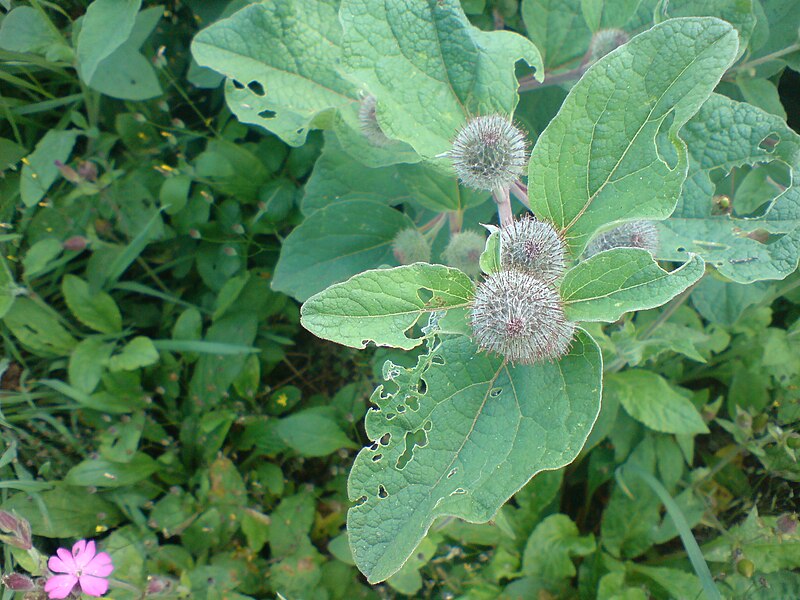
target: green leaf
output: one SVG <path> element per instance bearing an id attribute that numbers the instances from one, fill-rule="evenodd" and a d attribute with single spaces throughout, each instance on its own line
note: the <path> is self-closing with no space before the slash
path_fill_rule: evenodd
<path id="1" fill-rule="evenodd" d="M 51 264 L 61 253 L 63 249 L 62 242 L 54 238 L 46 238 L 38 241 L 32 245 L 25 254 L 23 261 L 23 271 L 25 279 L 30 281 L 48 270 L 48 268 Z"/>
<path id="2" fill-rule="evenodd" d="M 617 0 L 612 2 L 608 2 L 604 0 L 581 0 L 581 8 L 586 23 L 592 31 L 611 28 L 622 28 L 633 17 L 642 0 Z"/>
<path id="3" fill-rule="evenodd" d="M 551 221 L 564 230 L 568 244 L 577 257 L 591 236 L 600 228 L 621 220 L 666 218 L 674 209 L 687 169 L 687 148 L 676 133 L 707 98 L 736 55 L 738 45 L 736 33 L 729 24 L 714 18 L 685 18 L 669 20 L 636 37 L 592 66 L 570 92 L 558 114 L 538 139 L 529 164 L 529 197 L 533 211 L 537 216 Z"/>
<path id="4" fill-rule="evenodd" d="M 158 361 L 159 355 L 151 339 L 144 336 L 137 336 L 125 345 L 121 352 L 111 357 L 108 362 L 109 369 L 113 372 L 116 371 L 131 371 L 154 364 Z"/>
<path id="5" fill-rule="evenodd" d="M 500 247 L 500 239 L 498 231 L 494 231 L 487 237 L 485 248 L 479 259 L 479 263 L 481 271 L 486 274 L 491 274 L 501 270 Z"/>
<path id="6" fill-rule="evenodd" d="M 0 255 L 0 320 L 4 317 L 10 309 L 16 296 L 17 287 L 14 281 L 5 259 Z"/>
<path id="7" fill-rule="evenodd" d="M 67 162 L 79 133 L 73 130 L 61 131 L 52 130 L 47 132 L 37 144 L 35 150 L 24 161 L 20 183 L 20 194 L 26 207 L 35 206 L 45 195 L 58 176 L 59 172 L 55 161 Z"/>
<path id="8" fill-rule="evenodd" d="M 84 82 L 90 82 L 101 62 L 108 57 L 128 39 L 133 29 L 138 11 L 141 5 L 141 0 L 95 0 L 88 8 L 82 22 L 80 33 L 77 42 L 77 64 L 80 75 Z"/>
<path id="9" fill-rule="evenodd" d="M 416 367 L 407 369 L 388 363 L 383 368 L 390 382 L 376 389 L 371 401 L 378 407 L 366 415 L 366 433 L 375 443 L 358 454 L 349 478 L 348 493 L 355 506 L 348 512 L 348 529 L 355 562 L 371 583 L 382 581 L 396 572 L 417 546 L 436 517 L 449 514 L 475 523 L 489 521 L 506 501 L 540 471 L 559 468 L 572 461 L 584 443 L 598 414 L 601 389 L 601 360 L 599 350 L 590 337 L 579 330 L 570 354 L 555 362 L 513 367 L 498 358 L 479 353 L 466 337 L 450 337 L 421 357 Z"/>
<path id="10" fill-rule="evenodd" d="M 20 6 L 15 8 L 5 16 L 0 24 L 0 49 L 21 53 L 45 54 L 52 45 L 64 43 L 55 28 L 40 11 L 28 6 Z"/>
<path id="11" fill-rule="evenodd" d="M 88 79 L 88 86 L 110 97 L 126 100 L 145 100 L 161 95 L 162 90 L 152 63 L 138 51 L 140 47 L 156 27 L 164 12 L 163 6 L 156 6 L 139 12 L 133 27 L 127 40 L 97 64 L 95 71 Z"/>
<path id="12" fill-rule="evenodd" d="M 754 11 L 754 2 L 750 0 L 670 0 L 666 2 L 661 2 L 659 8 L 655 13 L 657 22 L 668 18 L 681 17 L 693 17 L 712 16 L 723 20 L 735 27 L 739 35 L 739 52 L 737 58 L 743 54 L 747 48 L 756 25 L 756 15 Z"/>
<path id="13" fill-rule="evenodd" d="M 30 497 L 27 493 L 15 494 L 2 504 L 2 509 L 15 512 L 30 522 L 32 534 L 52 538 L 84 538 L 97 536 L 97 527 L 112 528 L 122 520 L 122 515 L 115 505 L 96 494 L 88 494 L 84 488 L 77 488 L 60 484 L 56 489 L 39 493 L 40 502 L 31 502 Z"/>
<path id="14" fill-rule="evenodd" d="M 528 539 L 524 550 L 522 571 L 527 575 L 540 577 L 545 580 L 555 580 L 574 577 L 577 573 L 571 559 L 572 556 L 586 556 L 595 551 L 595 542 L 592 534 L 581 537 L 578 529 L 574 522 L 565 514 L 555 514 L 549 516 L 538 524 Z"/>
<path id="15" fill-rule="evenodd" d="M 338 202 L 314 212 L 284 240 L 279 261 L 276 266 L 272 288 L 302 301 L 330 285 L 344 280 L 364 270 L 378 267 L 382 264 L 395 262 L 391 246 L 393 239 L 400 230 L 413 227 L 413 222 L 406 216 L 380 202 L 369 200 L 352 199 Z"/>
<path id="16" fill-rule="evenodd" d="M 99 332 L 111 334 L 121 331 L 122 325 L 122 319 L 120 311 L 112 297 L 108 294 L 100 290 L 93 293 L 88 283 L 76 276 L 67 273 L 62 280 L 62 292 L 69 309 L 81 323 Z"/>
<path id="17" fill-rule="evenodd" d="M 395 205 L 411 199 L 409 192 L 394 166 L 375 168 L 366 167 L 344 151 L 336 137 L 326 133 L 324 149 L 315 164 L 311 175 L 305 186 L 301 207 L 304 214 L 308 215 L 335 202 L 346 199 L 351 195 L 383 202 L 389 205 Z"/>
<path id="18" fill-rule="evenodd" d="M 653 430 L 666 433 L 683 434 L 708 433 L 708 429 L 699 413 L 690 400 L 678 392 L 663 378 L 657 374 L 646 370 L 635 369 L 607 375 L 605 382 L 607 394 L 616 396 L 629 415 Z"/>
<path id="19" fill-rule="evenodd" d="M 529 38 L 540 48 L 544 61 L 544 66 L 548 69 L 561 66 L 581 57 L 589 46 L 591 32 L 587 26 L 582 13 L 580 0 L 523 0 L 520 8 Z"/>
<path id="20" fill-rule="evenodd" d="M 302 456 L 315 457 L 324 456 L 332 453 L 341 448 L 349 448 L 354 449 L 358 447 L 341 429 L 337 423 L 333 411 L 327 407 L 319 407 L 299 411 L 286 418 L 281 419 L 276 427 L 277 433 L 286 444 Z"/>
<path id="21" fill-rule="evenodd" d="M 561 285 L 561 293 L 567 318 L 576 321 L 597 321 L 614 322 L 627 312 L 658 307 L 682 292 L 703 276 L 705 264 L 698 256 L 691 256 L 688 262 L 672 272 L 663 270 L 648 251 L 634 248 L 616 248 L 596 255 L 582 262 L 566 273 Z"/>
<path id="22" fill-rule="evenodd" d="M 710 97 L 697 114 L 683 129 L 682 134 L 689 145 L 690 157 L 689 176 L 684 186 L 679 204 L 671 218 L 660 224 L 661 239 L 659 257 L 670 260 L 683 260 L 688 252 L 697 253 L 726 277 L 740 283 L 771 279 L 782 279 L 796 269 L 800 252 L 800 175 L 796 167 L 800 162 L 800 138 L 780 119 L 748 104 L 737 102 L 716 94 Z M 713 199 L 718 192 L 712 178 L 717 179 L 717 172 L 729 172 L 736 167 L 773 161 L 791 167 L 792 173 L 790 185 L 775 195 L 775 199 L 752 215 L 737 213 L 736 193 L 732 198 L 733 214 L 727 214 L 718 210 Z M 775 234 L 767 239 L 758 230 Z"/>
<path id="23" fill-rule="evenodd" d="M 137 453 L 126 463 L 113 462 L 102 458 L 84 460 L 70 469 L 64 478 L 64 482 L 69 485 L 80 486 L 109 487 L 122 487 L 134 484 L 146 479 L 159 469 L 158 463 L 149 456 L 143 453 Z"/>
<path id="24" fill-rule="evenodd" d="M 25 297 L 17 297 L 3 319 L 13 334 L 25 347 L 38 356 L 49 358 L 69 355 L 77 342 L 61 324 L 53 310 Z"/>
<path id="25" fill-rule="evenodd" d="M 299 3 L 292 0 L 278 0 L 251 5 L 201 31 L 192 41 L 192 54 L 199 64 L 213 69 L 227 76 L 225 88 L 228 105 L 240 121 L 261 126 L 273 132 L 290 145 L 299 146 L 304 143 L 309 129 L 320 125 L 329 118 L 332 109 L 358 102 L 358 89 L 339 74 L 341 28 L 337 12 L 339 0 L 322 0 L 311 3 Z"/>
<path id="26" fill-rule="evenodd" d="M 484 32 L 471 26 L 457 0 L 415 3 L 412 7 L 403 0 L 390 0 L 379 4 L 366 0 L 343 0 L 340 11 L 340 19 L 344 29 L 342 40 L 344 67 L 349 78 L 377 97 L 377 113 L 379 124 L 388 137 L 409 143 L 423 158 L 431 158 L 450 149 L 452 137 L 469 115 L 493 113 L 512 115 L 518 100 L 514 64 L 521 59 L 536 69 L 538 79 L 542 78 L 543 68 L 540 53 L 529 40 L 509 31 Z"/>
<path id="27" fill-rule="evenodd" d="M 84 394 L 91 394 L 96 388 L 100 381 L 103 372 L 113 351 L 114 345 L 109 343 L 104 343 L 100 337 L 88 337 L 76 345 L 69 358 L 68 373 L 69 381 L 72 386 Z"/>
<path id="28" fill-rule="evenodd" d="M 769 285 L 764 283 L 740 284 L 722 281 L 714 277 L 706 277 L 692 292 L 691 297 L 692 303 L 702 317 L 711 322 L 728 326 L 733 325 L 739 318 L 748 306 L 761 302 L 769 291 Z"/>
<path id="29" fill-rule="evenodd" d="M 439 265 L 417 263 L 390 269 L 382 269 L 363 272 L 342 283 L 334 285 L 307 300 L 301 309 L 301 324 L 315 335 L 350 347 L 363 348 L 371 341 L 377 345 L 408 349 L 418 346 L 422 341 L 422 337 L 414 337 L 409 331 L 424 314 L 456 307 L 465 307 L 474 295 L 474 285 L 468 277 L 456 269 Z"/>
<path id="30" fill-rule="evenodd" d="M 459 185 L 458 180 L 451 175 L 441 173 L 425 163 L 398 165 L 397 169 L 401 179 L 410 193 L 412 202 L 425 208 L 438 212 L 462 211 L 467 208 L 481 204 L 489 198 L 489 193 L 484 191 L 470 189 Z"/>

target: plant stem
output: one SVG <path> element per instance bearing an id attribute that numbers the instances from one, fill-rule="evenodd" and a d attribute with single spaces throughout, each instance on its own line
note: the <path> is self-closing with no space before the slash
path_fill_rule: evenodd
<path id="1" fill-rule="evenodd" d="M 504 228 L 510 226 L 513 222 L 513 214 L 510 203 L 509 188 L 501 188 L 493 191 L 492 195 L 497 205 L 499 218 L 501 227 Z"/>

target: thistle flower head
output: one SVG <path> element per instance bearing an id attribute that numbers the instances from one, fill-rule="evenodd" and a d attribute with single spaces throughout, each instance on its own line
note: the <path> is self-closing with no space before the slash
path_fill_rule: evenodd
<path id="1" fill-rule="evenodd" d="M 563 274 L 566 264 L 566 247 L 561 237 L 551 224 L 536 219 L 531 216 L 526 216 L 514 221 L 510 226 L 502 229 L 500 234 L 501 252 L 501 263 L 504 267 L 522 270 L 547 283 L 555 281 Z"/>
<path id="2" fill-rule="evenodd" d="M 479 232 L 471 230 L 468 230 L 453 234 L 442 255 L 442 257 L 447 265 L 457 268 L 469 276 L 474 277 L 478 275 L 480 271 L 479 262 L 480 256 L 484 249 L 486 240 Z"/>
<path id="3" fill-rule="evenodd" d="M 498 114 L 471 118 L 456 135 L 452 148 L 446 155 L 452 160 L 453 166 L 461 182 L 468 187 L 492 191 L 508 187 L 523 174 L 527 161 L 527 141 L 523 132 L 515 126 L 507 117 Z"/>
<path id="4" fill-rule="evenodd" d="M 598 235 L 588 245 L 585 252 L 585 257 L 588 258 L 603 251 L 615 248 L 639 248 L 647 250 L 652 254 L 657 253 L 659 242 L 658 231 L 653 222 L 644 220 L 625 223 Z"/>
<path id="5" fill-rule="evenodd" d="M 590 62 L 595 62 L 609 53 L 629 40 L 629 35 L 624 31 L 620 29 L 602 29 L 594 33 L 591 40 L 589 50 L 590 58 Z"/>
<path id="6" fill-rule="evenodd" d="M 399 232 L 394 239 L 392 247 L 394 256 L 399 263 L 403 265 L 411 264 L 417 262 L 428 262 L 431 257 L 431 250 L 430 245 L 424 235 L 415 228 L 407 228 Z"/>
<path id="7" fill-rule="evenodd" d="M 376 113 L 376 98 L 371 95 L 364 95 L 360 101 L 359 112 L 359 122 L 361 130 L 365 137 L 375 146 L 385 146 L 391 141 L 385 134 L 378 123 Z"/>
<path id="8" fill-rule="evenodd" d="M 574 333 L 575 325 L 566 319 L 559 294 L 554 288 L 529 274 L 518 270 L 503 270 L 488 276 L 477 288 L 470 319 L 475 340 L 482 349 L 501 355 L 514 363 L 531 364 L 545 360 L 553 360 L 567 353 Z"/>

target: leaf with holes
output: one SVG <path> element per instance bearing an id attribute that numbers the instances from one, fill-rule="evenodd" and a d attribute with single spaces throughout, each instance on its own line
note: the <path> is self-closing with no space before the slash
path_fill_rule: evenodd
<path id="1" fill-rule="evenodd" d="M 373 270 L 358 274 L 347 281 L 330 287 L 307 300 L 301 310 L 301 324 L 318 337 L 352 347 L 363 349 L 370 340 L 379 346 L 411 349 L 422 343 L 422 338 L 408 334 L 423 315 L 452 308 L 465 308 L 474 295 L 474 285 L 466 275 L 456 269 L 439 265 L 417 263 L 391 269 Z"/>
<path id="2" fill-rule="evenodd" d="M 535 69 L 539 79 L 543 70 L 541 56 L 531 41 L 510 31 L 485 32 L 471 26 L 457 0 L 443 0 L 410 3 L 404 0 L 388 0 L 379 4 L 368 0 L 343 0 L 339 16 L 343 25 L 343 62 L 348 78 L 377 97 L 377 120 L 388 137 L 407 142 L 423 157 L 431 158 L 450 149 L 452 137 L 468 116 L 498 112 L 512 115 L 518 100 L 514 64 L 522 59 Z"/>
<path id="3" fill-rule="evenodd" d="M 683 18 L 666 21 L 637 36 L 593 65 L 572 89 L 559 112 L 539 138 L 530 159 L 528 189 L 533 212 L 563 228 L 572 253 L 579 255 L 592 235 L 601 227 L 614 222 L 638 219 L 664 219 L 674 210 L 687 170 L 687 149 L 677 133 L 707 98 L 736 55 L 738 44 L 736 31 L 728 24 L 715 18 Z"/>
<path id="4" fill-rule="evenodd" d="M 683 260 L 687 252 L 697 253 L 726 277 L 741 283 L 772 279 L 783 279 L 797 268 L 800 251 L 800 137 L 779 118 L 753 106 L 715 94 L 710 97 L 697 114 L 683 129 L 682 135 L 689 145 L 690 160 L 689 175 L 672 218 L 660 224 L 661 244 L 659 256 L 671 260 Z M 748 189 L 741 185 L 732 196 L 732 209 L 723 209 L 715 199 L 730 188 L 718 190 L 712 178 L 718 179 L 715 172 L 727 172 L 745 165 L 759 165 L 765 163 L 782 166 L 788 173 L 786 186 L 773 182 L 774 198 L 752 210 L 752 206 L 762 204 L 746 196 Z M 737 206 L 747 207 L 747 212 L 739 213 Z"/>
<path id="5" fill-rule="evenodd" d="M 576 321 L 597 321 L 614 322 L 627 312 L 652 308 L 662 305 L 692 285 L 703 275 L 705 266 L 701 258 L 694 256 L 685 264 L 670 273 L 659 266 L 647 250 L 632 248 L 615 248 L 596 255 L 582 262 L 566 273 L 561 285 L 561 293 L 567 318 Z"/>
<path id="6" fill-rule="evenodd" d="M 403 565 L 437 516 L 451 515 L 473 522 L 486 522 L 515 493 L 540 471 L 560 468 L 573 460 L 583 445 L 599 412 L 602 368 L 599 348 L 588 335 L 579 329 L 569 354 L 558 361 L 514 367 L 495 357 L 479 353 L 467 337 L 450 337 L 421 356 L 415 368 L 405 369 L 389 362 L 384 366 L 385 386 L 378 386 L 371 399 L 376 406 L 366 416 L 366 432 L 374 444 L 358 453 L 348 481 L 349 496 L 357 504 L 348 512 L 348 532 L 355 562 L 371 583 L 387 579 Z"/>
<path id="7" fill-rule="evenodd" d="M 339 74 L 338 65 L 341 59 L 341 27 L 337 13 L 339 0 L 320 0 L 313 2 L 297 2 L 293 0 L 276 0 L 272 2 L 252 4 L 200 32 L 192 42 L 192 53 L 199 64 L 213 69 L 227 76 L 225 91 L 228 105 L 240 121 L 261 126 L 273 132 L 290 145 L 299 146 L 305 142 L 309 128 L 317 127 L 329 120 L 337 108 L 358 103 L 358 89 Z"/>

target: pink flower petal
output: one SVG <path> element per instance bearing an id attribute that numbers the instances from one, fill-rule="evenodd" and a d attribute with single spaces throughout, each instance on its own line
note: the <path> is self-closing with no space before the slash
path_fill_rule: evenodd
<path id="1" fill-rule="evenodd" d="M 72 553 L 76 563 L 78 570 L 82 570 L 94 557 L 96 553 L 95 541 L 89 541 L 88 543 L 84 540 L 80 540 L 72 547 Z"/>
<path id="2" fill-rule="evenodd" d="M 64 575 L 55 575 L 47 579 L 44 589 L 48 594 L 50 599 L 62 599 L 67 597 L 78 582 L 78 578 L 76 576 L 69 574 Z"/>
<path id="3" fill-rule="evenodd" d="M 79 580 L 82 591 L 87 595 L 99 597 L 107 592 L 109 585 L 107 580 L 102 578 L 89 575 L 82 575 Z"/>
<path id="4" fill-rule="evenodd" d="M 83 568 L 82 573 L 87 575 L 99 577 L 106 577 L 112 573 L 114 569 L 110 555 L 105 552 L 100 552 Z"/>
<path id="5" fill-rule="evenodd" d="M 77 572 L 77 566 L 71 553 L 62 547 L 57 550 L 57 556 L 51 556 L 47 564 L 51 571 L 75 575 Z"/>

